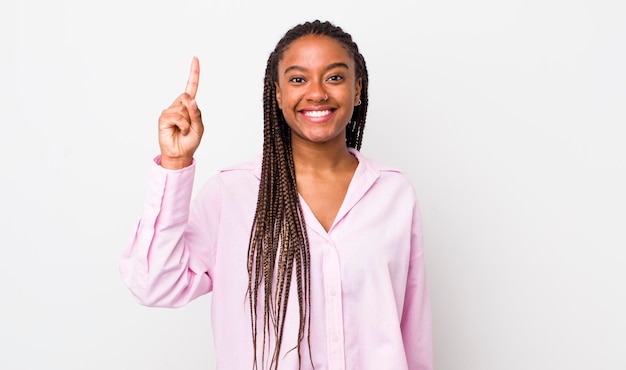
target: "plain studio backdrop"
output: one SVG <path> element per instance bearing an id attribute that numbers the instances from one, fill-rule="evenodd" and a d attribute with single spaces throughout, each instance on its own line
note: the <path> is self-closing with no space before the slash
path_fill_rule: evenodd
<path id="1" fill-rule="evenodd" d="M 213 369 L 213 349 L 209 294 L 180 309 L 147 308 L 138 304 L 123 284 L 118 271 L 119 258 L 140 213 L 149 164 L 158 151 L 156 122 L 160 113 L 184 88 L 191 58 L 198 55 L 201 66 L 198 100 L 207 130 L 197 156 L 196 185 L 204 182 L 220 168 L 245 160 L 262 150 L 262 87 L 266 58 L 285 31 L 298 23 L 318 18 L 335 22 L 353 35 L 369 65 L 371 100 L 362 153 L 404 169 L 415 185 L 423 212 L 427 263 L 433 308 L 436 370 L 622 370 L 626 368 L 626 10 L 623 1 L 548 0 L 403 2 L 395 1 L 234 1 L 107 1 L 4 1 L 0 7 L 0 247 L 0 368 L 6 370 Z"/>

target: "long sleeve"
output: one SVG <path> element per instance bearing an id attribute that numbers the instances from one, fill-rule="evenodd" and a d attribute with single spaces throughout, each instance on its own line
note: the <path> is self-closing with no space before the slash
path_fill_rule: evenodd
<path id="1" fill-rule="evenodd" d="M 376 369 L 433 370 L 433 362 L 429 298 L 426 281 L 421 220 L 415 192 L 409 181 L 401 172 L 370 160 L 353 151 L 359 164 L 333 226 L 326 232 L 304 200 L 302 205 L 310 246 L 310 330 L 300 351 L 292 350 L 297 344 L 299 329 L 296 281 L 291 286 L 290 307 L 285 328 L 281 369 L 343 368 L 365 370 Z M 152 306 L 177 307 L 211 291 L 211 314 L 217 369 L 251 368 L 256 349 L 249 343 L 251 331 L 247 265 L 250 235 L 258 200 L 262 158 L 258 158 L 223 169 L 209 179 L 191 201 L 195 165 L 178 171 L 168 171 L 154 164 L 150 172 L 144 207 L 136 229 L 124 251 L 120 267 L 123 280 L 142 304 Z M 267 345 L 273 345 L 269 336 Z"/>
<path id="2" fill-rule="evenodd" d="M 219 223 L 219 207 L 216 206 L 200 215 L 196 212 L 190 221 L 190 204 L 195 171 L 195 164 L 180 170 L 168 170 L 158 166 L 158 156 L 150 169 L 142 214 L 134 232 L 123 252 L 120 264 L 120 271 L 123 281 L 141 304 L 149 306 L 170 307 L 178 307 L 212 290 L 212 282 L 209 269 L 211 258 L 207 244 L 210 240 L 211 227 L 203 228 L 197 226 Z M 198 220 L 202 216 L 206 220 Z"/>
<path id="3" fill-rule="evenodd" d="M 433 370 L 432 332 L 430 301 L 427 283 L 424 258 L 422 225 L 419 205 L 415 202 L 411 235 L 411 253 L 401 326 L 404 343 L 409 369 L 414 370 Z"/>

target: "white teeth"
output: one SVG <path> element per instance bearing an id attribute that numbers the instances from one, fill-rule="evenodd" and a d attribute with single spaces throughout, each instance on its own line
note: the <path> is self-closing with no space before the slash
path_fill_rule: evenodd
<path id="1" fill-rule="evenodd" d="M 312 117 L 319 117 L 324 116 L 330 114 L 330 110 L 322 110 L 320 111 L 306 111 L 305 110 L 304 115 Z"/>

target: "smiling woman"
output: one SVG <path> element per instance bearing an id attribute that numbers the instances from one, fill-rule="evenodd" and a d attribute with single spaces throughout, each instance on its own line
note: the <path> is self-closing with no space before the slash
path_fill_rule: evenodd
<path id="1" fill-rule="evenodd" d="M 346 152 L 345 135 L 346 127 L 360 98 L 362 80 L 356 76 L 355 63 L 345 47 L 339 42 L 330 37 L 321 35 L 307 35 L 293 42 L 285 52 L 278 66 L 278 81 L 276 89 L 276 100 L 292 132 L 292 147 L 304 145 L 308 142 L 322 144 L 340 149 L 341 153 L 355 159 Z"/>
<path id="2" fill-rule="evenodd" d="M 285 51 L 278 65 L 278 83 L 276 83 L 276 100 L 291 133 L 291 149 L 294 155 L 297 187 L 298 190 L 326 231 L 330 228 L 342 203 L 350 181 L 358 164 L 356 158 L 346 150 L 346 128 L 358 103 L 362 87 L 362 79 L 356 76 L 354 60 L 341 43 L 328 36 L 318 35 L 308 35 L 295 40 Z M 331 171 L 319 171 L 329 167 Z M 299 160 L 307 156 L 307 160 Z M 323 163 L 327 162 L 331 167 Z"/>
<path id="3" fill-rule="evenodd" d="M 191 198 L 195 167 L 194 155 L 205 129 L 195 99 L 199 78 L 199 60 L 193 59 L 187 88 L 159 117 L 159 141 L 161 153 L 154 162 L 142 217 L 121 261 L 122 279 L 144 305 L 178 307 L 212 291 L 212 313 L 217 369 L 432 369 L 431 317 L 423 254 L 421 217 L 413 186 L 402 172 L 365 157 L 359 152 L 367 110 L 368 74 L 364 58 L 348 33 L 328 22 L 313 21 L 296 26 L 286 33 L 268 59 L 264 85 L 264 140 L 262 157 L 220 171 L 206 183 L 192 203 Z"/>

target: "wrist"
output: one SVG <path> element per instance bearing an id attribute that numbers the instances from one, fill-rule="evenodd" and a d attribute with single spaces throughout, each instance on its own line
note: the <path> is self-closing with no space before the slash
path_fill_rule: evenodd
<path id="1" fill-rule="evenodd" d="M 166 169 L 176 170 L 184 168 L 190 166 L 193 162 L 193 157 L 171 157 L 164 155 L 160 155 L 160 159 L 158 164 L 162 167 Z"/>

